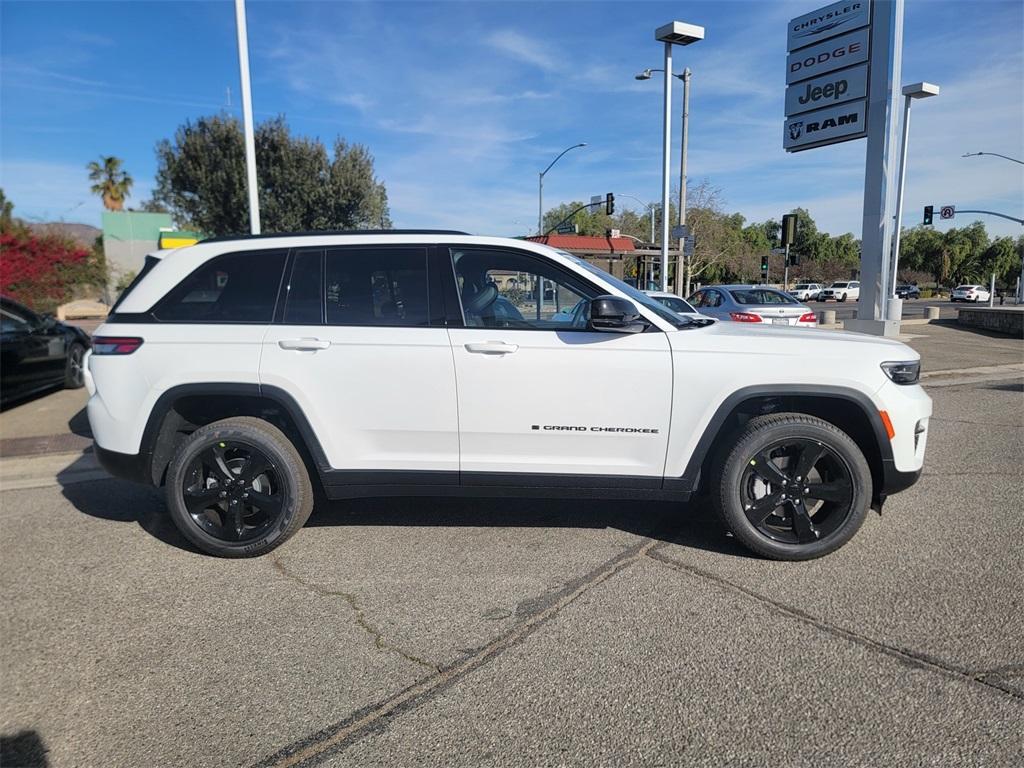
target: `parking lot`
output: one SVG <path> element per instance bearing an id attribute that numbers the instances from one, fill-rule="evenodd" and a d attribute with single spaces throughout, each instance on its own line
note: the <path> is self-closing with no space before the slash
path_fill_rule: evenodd
<path id="1" fill-rule="evenodd" d="M 829 557 L 802 564 L 754 559 L 726 536 L 701 499 L 687 506 L 591 501 L 376 499 L 317 507 L 309 526 L 281 549 L 259 560 L 228 561 L 201 556 L 167 522 L 160 492 L 103 477 L 88 450 L 76 393 L 60 393 L 0 414 L 4 442 L 0 577 L 4 591 L 0 732 L 6 765 L 580 765 L 1020 765 L 1024 760 L 1024 497 L 1024 342 L 936 324 L 907 326 L 907 342 L 923 353 L 926 386 L 936 402 L 923 478 L 869 518 L 853 542 Z"/>

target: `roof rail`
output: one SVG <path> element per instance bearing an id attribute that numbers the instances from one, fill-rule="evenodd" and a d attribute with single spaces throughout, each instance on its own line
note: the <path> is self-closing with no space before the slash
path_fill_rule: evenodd
<path id="1" fill-rule="evenodd" d="M 334 230 L 264 233 L 256 235 L 250 234 L 217 236 L 201 240 L 202 243 L 209 243 L 244 240 L 291 237 L 306 237 L 340 235 L 469 235 L 469 233 L 453 230 L 431 229 L 363 229 L 361 230 Z"/>

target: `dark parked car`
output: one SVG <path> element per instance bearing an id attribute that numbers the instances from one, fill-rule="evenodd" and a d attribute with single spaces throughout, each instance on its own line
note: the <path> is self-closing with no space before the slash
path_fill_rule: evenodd
<path id="1" fill-rule="evenodd" d="M 908 285 L 896 285 L 895 294 L 898 298 L 905 299 L 919 299 L 921 292 L 917 285 Z"/>
<path id="2" fill-rule="evenodd" d="M 0 405 L 5 405 L 29 395 L 60 386 L 68 388 L 83 387 L 83 359 L 90 344 L 90 337 L 81 329 L 63 324 L 49 315 L 42 316 L 6 297 L 0 297 Z"/>

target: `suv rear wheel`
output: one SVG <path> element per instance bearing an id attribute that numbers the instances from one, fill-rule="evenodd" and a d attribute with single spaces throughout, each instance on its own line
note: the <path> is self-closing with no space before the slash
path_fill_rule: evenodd
<path id="1" fill-rule="evenodd" d="M 250 557 L 265 554 L 283 543 L 305 524 L 312 511 L 314 495 L 306 467 L 294 445 L 278 428 L 259 418 L 236 417 L 212 423 L 195 430 L 179 448 L 168 468 L 166 487 L 167 501 L 173 521 L 183 535 L 204 552 L 221 557 Z"/>
<path id="2" fill-rule="evenodd" d="M 819 557 L 836 550 L 852 538 L 864 521 L 872 494 L 871 473 L 862 452 L 849 436 L 828 422 L 799 413 L 783 413 L 753 418 L 740 435 L 724 463 L 714 499 L 718 511 L 728 529 L 748 548 L 766 557 L 783 560 L 805 560 Z"/>

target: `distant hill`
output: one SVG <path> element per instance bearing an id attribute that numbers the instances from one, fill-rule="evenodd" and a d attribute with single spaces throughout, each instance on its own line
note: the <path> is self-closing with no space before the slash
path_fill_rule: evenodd
<path id="1" fill-rule="evenodd" d="M 103 233 L 100 229 L 90 225 L 79 223 L 50 222 L 42 223 L 28 223 L 29 228 L 34 232 L 41 234 L 57 233 L 70 238 L 85 247 L 91 247 L 94 243 L 96 238 Z"/>

